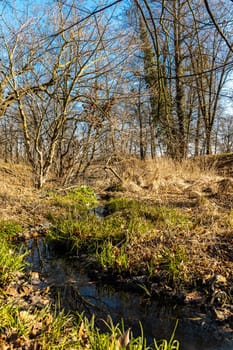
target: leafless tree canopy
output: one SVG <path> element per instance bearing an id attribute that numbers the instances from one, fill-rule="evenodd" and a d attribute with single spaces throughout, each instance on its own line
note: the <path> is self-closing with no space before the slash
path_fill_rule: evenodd
<path id="1" fill-rule="evenodd" d="M 25 0 L 20 3 L 6 0 L 0 3 L 0 147 L 1 157 L 7 161 L 26 161 L 32 166 L 36 185 L 41 188 L 52 171 L 64 183 L 76 180 L 94 162 L 107 160 L 114 155 L 133 155 L 142 159 L 166 155 L 173 158 L 182 158 L 220 152 L 233 152 L 232 93 L 232 68 L 233 64 L 232 21 L 233 3 L 228 0 L 215 1 L 211 0 L 149 0 L 107 1 L 96 7 L 95 3 L 74 0 L 48 1 L 31 3 Z"/>

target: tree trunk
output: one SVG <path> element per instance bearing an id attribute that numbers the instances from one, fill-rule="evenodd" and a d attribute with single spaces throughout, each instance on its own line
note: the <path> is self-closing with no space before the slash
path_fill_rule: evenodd
<path id="1" fill-rule="evenodd" d="M 178 143 L 177 152 L 177 158 L 184 158 L 186 155 L 186 138 L 184 122 L 185 124 L 184 100 L 184 88 L 181 76 L 183 75 L 182 66 L 182 60 L 181 37 L 181 27 L 178 19 L 180 18 L 180 1 L 173 1 L 174 21 L 174 37 L 175 73 L 176 79 L 175 77 L 176 95 L 175 97 L 176 101 L 176 111 L 178 122 L 178 126 L 177 139 Z"/>

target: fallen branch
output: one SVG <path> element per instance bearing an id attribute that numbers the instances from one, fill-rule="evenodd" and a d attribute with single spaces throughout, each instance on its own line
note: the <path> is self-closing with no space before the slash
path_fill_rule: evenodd
<path id="1" fill-rule="evenodd" d="M 121 177 L 113 168 L 109 166 L 105 166 L 104 168 L 105 172 L 106 170 L 110 170 L 117 178 L 121 183 L 123 183 L 123 179 Z"/>

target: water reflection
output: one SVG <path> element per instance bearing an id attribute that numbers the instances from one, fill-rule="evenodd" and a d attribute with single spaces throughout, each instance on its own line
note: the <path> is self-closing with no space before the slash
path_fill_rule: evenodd
<path id="1" fill-rule="evenodd" d="M 87 316 L 91 316 L 94 312 L 98 320 L 105 319 L 110 315 L 114 323 L 121 323 L 122 318 L 126 328 L 131 326 L 134 336 L 141 334 L 139 322 L 141 322 L 148 344 L 152 342 L 155 337 L 156 340 L 163 339 L 169 339 L 174 328 L 177 319 L 179 319 L 179 324 L 176 333 L 175 338 L 179 340 L 181 344 L 181 350 L 233 350 L 233 341 L 225 339 L 217 341 L 202 319 L 199 310 L 191 308 L 178 306 L 161 305 L 158 301 L 149 302 L 140 295 L 136 293 L 130 293 L 122 291 L 118 291 L 111 287 L 107 286 L 99 286 L 95 282 L 90 280 L 87 275 L 75 259 L 65 260 L 55 256 L 53 252 L 42 239 L 34 239 L 29 242 L 29 246 L 31 253 L 29 260 L 33 267 L 33 270 L 42 273 L 44 286 L 48 285 L 52 286 L 57 293 L 61 307 L 66 309 L 80 312 L 84 311 Z"/>

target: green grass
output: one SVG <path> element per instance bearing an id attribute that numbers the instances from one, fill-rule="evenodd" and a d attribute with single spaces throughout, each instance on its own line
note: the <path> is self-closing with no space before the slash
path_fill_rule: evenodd
<path id="1" fill-rule="evenodd" d="M 12 281 L 17 280 L 19 272 L 23 272 L 26 266 L 25 261 L 25 254 L 19 249 L 15 249 L 14 242 L 8 237 L 14 237 L 21 228 L 18 224 L 9 221 L 0 223 L 1 230 L 0 235 L 0 289 L 1 293 L 0 302 L 0 317 L 1 321 L 0 328 L 1 343 L 4 348 L 8 348 L 9 346 L 35 348 L 39 348 L 43 350 L 65 350 L 81 349 L 104 350 L 109 349 L 116 350 L 123 349 L 127 344 L 127 348 L 133 350 L 150 350 L 154 349 L 165 350 L 179 349 L 174 347 L 176 341 L 172 339 L 168 342 L 164 340 L 158 344 L 155 341 L 153 346 L 148 346 L 142 332 L 141 336 L 135 338 L 130 330 L 128 331 L 124 329 L 124 325 L 114 325 L 110 317 L 107 321 L 103 321 L 106 331 L 102 331 L 96 326 L 95 315 L 89 320 L 82 314 L 65 314 L 63 310 L 56 309 L 56 305 L 49 305 L 42 309 L 31 308 L 30 305 L 25 308 L 25 303 L 12 301 L 10 302 L 5 300 L 4 288 Z M 114 264 L 121 271 L 128 268 L 128 262 L 124 244 L 114 244 L 110 239 L 97 248 L 97 259 L 103 267 L 111 268 Z M 67 235 L 69 231 L 66 225 L 63 230 Z"/>
<path id="2" fill-rule="evenodd" d="M 154 342 L 155 350 L 179 350 L 180 346 L 180 344 L 178 340 L 174 339 L 175 338 L 175 334 L 178 324 L 178 320 L 177 320 L 174 328 L 171 335 L 170 339 L 168 341 L 164 339 L 158 342 L 155 339 Z"/>
<path id="3" fill-rule="evenodd" d="M 17 237 L 17 234 L 23 230 L 22 225 L 17 222 L 9 220 L 3 220 L 1 221 L 0 222 L 0 236 L 10 240 L 13 238 Z"/>
<path id="4" fill-rule="evenodd" d="M 131 260 L 128 254 L 128 246 L 142 240 L 149 242 L 157 237 L 157 232 L 161 235 L 166 235 L 170 238 L 179 231 L 185 231 L 190 229 L 192 225 L 190 218 L 184 213 L 176 209 L 169 207 L 152 205 L 133 200 L 122 198 L 113 198 L 106 204 L 107 216 L 102 218 L 97 217 L 94 213 L 89 210 L 81 211 L 78 209 L 74 212 L 70 207 L 66 208 L 66 212 L 61 216 L 51 218 L 52 226 L 47 237 L 50 242 L 61 243 L 66 250 L 67 254 L 79 251 L 88 253 L 104 271 L 111 270 L 114 272 L 126 272 L 131 273 L 135 271 L 135 266 L 131 266 Z M 185 254 L 178 249 L 175 253 L 174 250 L 160 252 L 160 261 L 146 261 L 147 267 L 148 278 L 153 278 L 153 274 L 154 266 L 160 264 L 163 270 L 163 274 L 170 282 L 175 283 L 185 277 L 182 270 L 185 259 Z M 76 198 L 77 190 L 74 197 L 73 193 L 65 194 L 63 199 L 60 198 L 60 205 L 69 198 L 70 205 L 73 209 L 73 202 Z M 82 192 L 83 203 L 87 202 L 83 193 Z"/>
<path id="5" fill-rule="evenodd" d="M 163 340 L 156 342 L 154 339 L 154 344 L 148 346 L 141 327 L 141 336 L 134 337 L 131 329 L 125 330 L 123 320 L 121 325 L 117 324 L 115 326 L 109 316 L 107 321 L 102 320 L 102 324 L 105 331 L 100 330 L 96 325 L 95 314 L 90 320 L 82 314 L 72 315 L 66 314 L 62 311 L 57 312 L 53 312 L 50 305 L 41 310 L 23 310 L 18 306 L 11 304 L 4 304 L 0 302 L 0 317 L 1 319 L 0 332 L 2 342 L 9 345 L 26 345 L 30 348 L 38 346 L 43 350 L 67 350 L 82 349 L 103 350 L 110 349 L 115 350 L 124 349 L 127 345 L 127 349 L 136 350 L 152 350 L 156 349 L 163 350 L 179 350 L 179 342 L 174 340 L 175 328 L 173 332 L 170 340 Z"/>
<path id="6" fill-rule="evenodd" d="M 160 267 L 162 271 L 167 280 L 173 283 L 173 285 L 176 285 L 186 280 L 187 276 L 185 275 L 184 264 L 187 260 L 187 255 L 184 246 L 179 246 L 172 250 L 168 248 L 164 248 L 159 259 Z"/>
<path id="7" fill-rule="evenodd" d="M 175 327 L 169 340 L 162 340 L 157 342 L 154 339 L 154 344 L 148 345 L 144 335 L 143 329 L 140 324 L 141 333 L 138 337 L 134 337 L 132 331 L 129 329 L 125 329 L 123 321 L 121 325 L 118 324 L 114 325 L 110 317 L 107 322 L 103 321 L 104 324 L 107 329 L 107 331 L 103 333 L 95 326 L 95 319 L 94 315 L 90 321 L 86 318 L 81 318 L 79 329 L 79 333 L 81 337 L 80 345 L 82 346 L 82 349 L 87 348 L 94 350 L 118 350 L 122 349 L 137 350 L 179 350 L 179 342 L 174 339 L 176 329 L 178 324 L 177 320 Z"/>
<path id="8" fill-rule="evenodd" d="M 135 221 L 136 223 L 138 219 L 143 222 L 147 222 L 147 227 L 149 227 L 150 222 L 154 226 L 165 228 L 170 228 L 174 227 L 184 229 L 192 227 L 192 223 L 189 217 L 184 213 L 175 208 L 158 205 L 149 204 L 139 201 L 129 199 L 115 198 L 111 199 L 107 205 L 107 209 L 110 214 L 117 213 L 121 213 L 121 216 L 125 217 L 129 220 Z"/>
<path id="9" fill-rule="evenodd" d="M 18 275 L 18 272 L 22 272 L 25 267 L 25 263 L 24 259 L 26 254 L 24 253 L 20 247 L 13 244 L 12 239 L 16 236 L 17 232 L 21 231 L 22 229 L 20 225 L 14 222 L 6 221 L 1 221 L 0 224 L 0 287 L 4 287 L 12 281 L 17 279 Z"/>
<path id="10" fill-rule="evenodd" d="M 126 246 L 124 245 L 114 245 L 111 240 L 108 239 L 101 244 L 100 247 L 97 247 L 96 254 L 95 253 L 97 265 L 98 263 L 104 271 L 109 269 L 114 270 L 120 273 L 129 270 L 129 263 L 126 250 Z"/>
<path id="11" fill-rule="evenodd" d="M 110 201 L 107 205 L 108 216 L 100 219 L 89 211 L 80 211 L 72 212 L 72 206 L 76 204 L 70 203 L 65 214 L 58 217 L 50 216 L 50 221 L 54 224 L 49 236 L 52 239 L 65 239 L 70 240 L 78 245 L 87 239 L 92 240 L 103 240 L 110 237 L 117 242 L 121 240 L 125 237 L 132 237 L 153 236 L 156 229 L 167 229 L 171 231 L 174 229 L 188 229 L 191 225 L 190 219 L 184 214 L 173 208 L 169 208 L 162 206 L 153 206 L 131 200 L 121 199 L 115 199 Z M 60 206 L 64 200 L 60 198 Z M 66 201 L 66 195 L 64 199 Z"/>
<path id="12" fill-rule="evenodd" d="M 98 202 L 94 190 L 87 186 L 83 185 L 84 186 L 76 187 L 66 190 L 64 190 L 63 193 L 53 192 L 50 193 L 51 204 L 64 208 L 73 212 L 76 212 L 76 210 L 82 211 L 88 210 L 96 206 Z"/>

